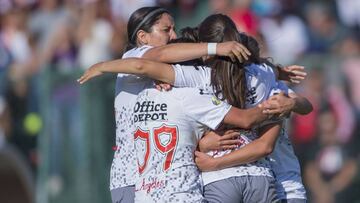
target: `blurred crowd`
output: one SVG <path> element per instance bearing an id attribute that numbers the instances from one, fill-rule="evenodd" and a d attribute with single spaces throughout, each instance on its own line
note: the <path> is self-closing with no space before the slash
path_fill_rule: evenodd
<path id="1" fill-rule="evenodd" d="M 51 122 L 44 120 L 43 88 L 41 82 L 47 79 L 43 73 L 54 73 L 58 76 L 75 75 L 93 64 L 101 61 L 120 58 L 126 45 L 126 23 L 131 13 L 140 7 L 160 5 L 170 10 L 174 17 L 177 31 L 187 26 L 195 26 L 211 13 L 224 13 L 232 18 L 240 31 L 253 35 L 261 42 L 263 55 L 271 57 L 274 62 L 284 65 L 296 64 L 305 66 L 308 76 L 302 84 L 292 87 L 295 91 L 309 99 L 314 107 L 314 111 L 306 116 L 293 115 L 290 123 L 291 135 L 296 153 L 300 159 L 304 182 L 308 190 L 310 202 L 326 203 L 341 202 L 360 202 L 360 177 L 359 173 L 360 151 L 357 147 L 360 143 L 360 78 L 360 39 L 360 0 L 354 0 L 121 0 L 0 0 L 0 148 L 10 145 L 20 152 L 27 165 L 29 165 L 35 178 L 42 163 L 42 155 L 38 149 L 39 136 L 43 131 L 45 125 L 50 125 L 50 130 L 47 135 L 52 145 L 48 152 L 56 157 L 62 153 L 61 144 L 64 134 L 72 134 L 73 147 L 80 151 L 84 137 L 77 136 L 83 127 L 78 121 L 82 119 L 78 109 L 79 87 L 74 80 L 66 80 L 61 77 L 50 77 L 57 83 L 50 88 L 49 100 L 51 104 L 48 111 L 51 116 Z M 61 161 L 54 160 L 50 164 L 50 171 L 55 174 L 61 174 Z"/>

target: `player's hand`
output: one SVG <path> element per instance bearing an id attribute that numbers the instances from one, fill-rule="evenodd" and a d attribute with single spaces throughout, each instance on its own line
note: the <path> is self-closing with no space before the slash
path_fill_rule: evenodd
<path id="1" fill-rule="evenodd" d="M 169 84 L 158 81 L 156 81 L 155 84 L 155 88 L 160 91 L 170 91 L 172 88 L 173 87 Z"/>
<path id="2" fill-rule="evenodd" d="M 279 94 L 272 96 L 267 100 L 261 104 L 261 107 L 264 108 L 263 113 L 268 114 L 277 114 L 280 116 L 278 117 L 283 117 L 289 115 L 294 107 L 295 107 L 295 101 L 294 99 L 287 96 L 282 92 L 279 93 Z"/>
<path id="3" fill-rule="evenodd" d="M 279 80 L 284 80 L 295 84 L 299 84 L 302 80 L 304 80 L 307 74 L 305 71 L 305 67 L 303 66 L 293 65 L 282 68 L 279 68 Z"/>
<path id="4" fill-rule="evenodd" d="M 80 83 L 81 84 L 82 84 L 86 82 L 92 78 L 96 77 L 103 74 L 102 70 L 101 72 L 101 67 L 103 64 L 103 62 L 101 62 L 96 64 L 95 64 L 90 67 L 90 68 L 86 70 L 84 74 L 76 81 Z"/>
<path id="5" fill-rule="evenodd" d="M 205 133 L 205 134 L 199 142 L 199 150 L 202 152 L 207 152 L 213 150 L 219 150 L 234 149 L 238 147 L 241 142 L 241 140 L 236 138 L 238 138 L 240 134 L 238 131 L 232 130 L 227 130 L 222 136 L 213 131 L 209 131 Z"/>
<path id="6" fill-rule="evenodd" d="M 199 151 L 195 151 L 195 162 L 198 168 L 202 171 L 211 171 L 218 170 L 219 163 L 218 162 L 218 158 L 214 158 L 204 153 Z"/>
<path id="7" fill-rule="evenodd" d="M 235 41 L 228 41 L 230 42 L 226 42 L 218 43 L 216 49 L 217 55 L 221 56 L 225 56 L 230 57 L 233 62 L 235 62 L 237 59 L 239 62 L 243 62 L 249 59 L 247 57 L 251 55 L 251 52 L 243 45 Z"/>

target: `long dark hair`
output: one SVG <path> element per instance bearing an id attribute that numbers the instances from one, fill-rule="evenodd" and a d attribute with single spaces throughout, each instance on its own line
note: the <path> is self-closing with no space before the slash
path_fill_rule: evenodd
<path id="1" fill-rule="evenodd" d="M 217 56 L 212 59 L 208 65 L 212 68 L 211 75 L 211 84 L 214 90 L 215 95 L 222 100 L 227 100 L 227 102 L 233 106 L 240 108 L 244 108 L 246 99 L 246 82 L 244 64 L 242 64 L 238 61 L 233 62 L 227 57 L 219 57 Z M 238 31 L 235 24 L 228 16 L 221 14 L 216 14 L 208 17 L 200 24 L 198 29 L 199 33 L 199 40 L 203 42 L 215 42 L 217 43 L 229 41 L 237 41 L 241 43 L 241 39 Z"/>
<path id="2" fill-rule="evenodd" d="M 227 57 L 222 57 L 216 56 L 207 64 L 212 68 L 211 75 L 211 84 L 217 97 L 222 100 L 227 100 L 227 102 L 233 106 L 240 108 L 244 108 L 245 106 L 247 87 L 245 73 L 245 66 L 249 65 L 253 63 L 258 64 L 265 63 L 273 67 L 275 66 L 266 58 L 260 57 L 260 47 L 256 39 L 244 33 L 239 33 L 234 22 L 227 16 L 222 14 L 215 14 L 208 17 L 199 25 L 197 35 L 200 42 L 215 42 L 217 43 L 229 41 L 237 41 L 247 47 L 251 53 L 248 60 L 241 63 L 238 61 L 233 62 Z"/>
<path id="3" fill-rule="evenodd" d="M 136 36 L 138 31 L 142 30 L 149 33 L 152 32 L 152 26 L 161 18 L 162 14 L 167 13 L 170 15 L 169 11 L 161 7 L 142 7 L 134 12 L 130 17 L 127 25 L 128 45 L 126 49 L 127 50 L 129 50 L 137 46 L 137 40 Z"/>

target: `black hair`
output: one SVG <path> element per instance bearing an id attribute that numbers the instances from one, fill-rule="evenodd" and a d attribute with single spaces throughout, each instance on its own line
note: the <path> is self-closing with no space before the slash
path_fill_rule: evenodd
<path id="1" fill-rule="evenodd" d="M 171 14 L 167 10 L 161 7 L 142 7 L 134 12 L 130 17 L 127 25 L 128 45 L 126 49 L 127 50 L 129 50 L 137 46 L 137 41 L 136 37 L 138 30 L 142 30 L 149 33 L 152 31 L 152 27 L 161 17 L 164 13 L 166 13 Z"/>
<path id="2" fill-rule="evenodd" d="M 181 37 L 169 41 L 169 44 L 174 43 L 197 43 L 198 41 L 197 28 L 186 27 L 180 30 L 181 36 Z M 184 61 L 176 64 L 193 66 L 197 69 L 198 69 L 198 66 L 202 66 L 204 65 L 202 59 L 200 58 L 191 60 L 187 61 Z"/>

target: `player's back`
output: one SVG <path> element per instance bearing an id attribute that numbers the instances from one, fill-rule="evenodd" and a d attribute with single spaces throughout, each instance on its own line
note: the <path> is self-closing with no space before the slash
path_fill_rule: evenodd
<path id="1" fill-rule="evenodd" d="M 196 89 L 188 88 L 175 88 L 168 92 L 163 92 L 153 89 L 146 89 L 139 94 L 135 105 L 133 119 L 136 129 L 134 134 L 135 142 L 135 147 L 138 161 L 140 177 L 136 184 L 135 202 L 201 202 L 202 200 L 199 172 L 194 162 L 194 154 L 198 141 L 202 135 L 201 130 L 203 125 L 195 121 L 186 113 L 187 109 L 183 106 L 190 100 L 186 96 Z"/>
<path id="2" fill-rule="evenodd" d="M 134 185 L 136 180 L 136 162 L 133 139 L 129 139 L 133 130 L 133 126 L 130 119 L 132 114 L 132 107 L 136 99 L 139 92 L 148 87 L 153 86 L 153 82 L 151 79 L 129 74 L 118 74 L 116 82 L 116 88 L 114 106 L 115 111 L 116 129 L 116 147 L 110 173 L 110 190 L 113 190 L 117 188 L 125 187 Z M 134 57 L 140 57 L 152 47 L 146 46 L 140 47 L 132 49 L 123 54 L 123 58 Z"/>

